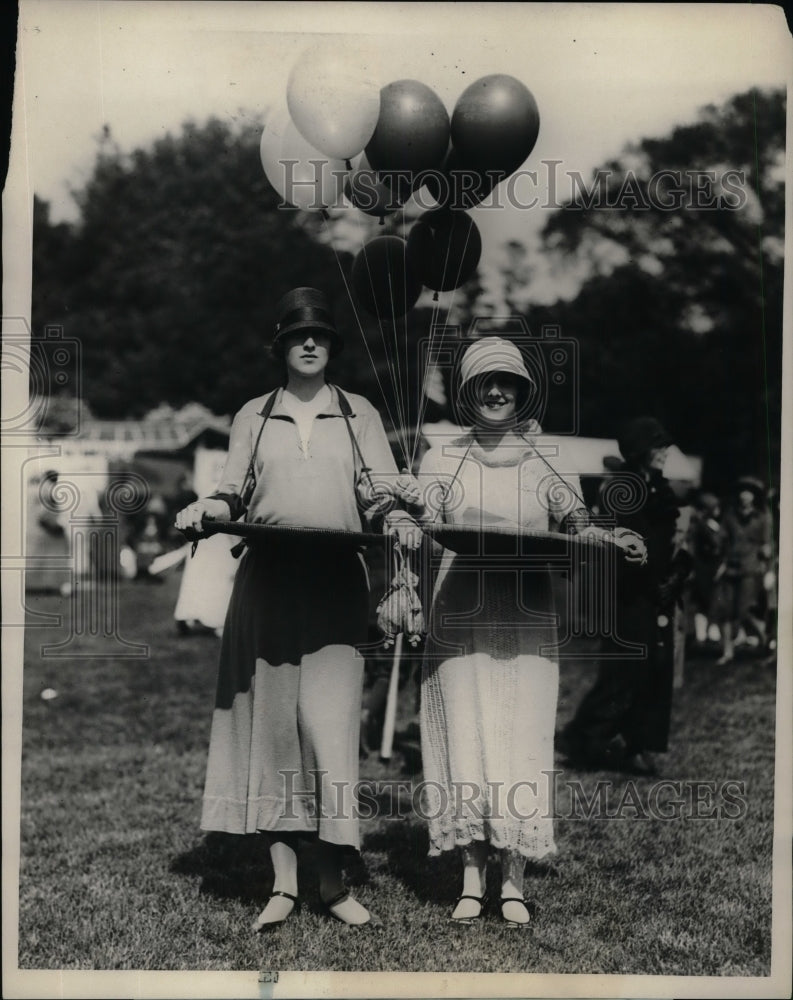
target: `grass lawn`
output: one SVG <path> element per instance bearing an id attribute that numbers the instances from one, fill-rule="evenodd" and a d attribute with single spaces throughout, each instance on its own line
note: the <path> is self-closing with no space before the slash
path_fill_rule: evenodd
<path id="1" fill-rule="evenodd" d="M 68 628 L 29 626 L 24 677 L 19 948 L 19 968 L 78 970 L 306 970 L 575 973 L 762 976 L 770 970 L 775 670 L 748 658 L 721 669 L 709 658 L 688 661 L 685 687 L 676 693 L 671 752 L 662 758 L 663 777 L 682 782 L 680 816 L 664 821 L 645 808 L 658 779 L 566 771 L 560 776 L 556 858 L 531 868 L 525 889 L 535 908 L 532 931 L 511 931 L 493 912 L 472 928 L 453 926 L 447 918 L 458 889 L 458 858 L 428 859 L 425 825 L 406 808 L 407 818 L 364 821 L 361 862 L 347 872 L 358 896 L 383 917 L 384 932 L 352 931 L 322 915 L 310 866 L 305 866 L 302 909 L 274 934 L 255 938 L 248 929 L 271 885 L 270 863 L 259 839 L 201 833 L 198 823 L 213 699 L 218 641 L 213 637 L 179 637 L 171 617 L 179 578 L 173 575 L 161 586 L 127 583 L 120 588 L 120 630 L 125 639 L 149 644 L 149 656 L 137 659 L 85 659 L 98 640 L 86 635 L 70 659 L 42 658 L 40 645 L 64 640 Z M 622 818 L 572 818 L 572 781 L 589 797 L 606 780 L 610 808 L 622 801 Z M 591 677 L 591 664 L 564 663 L 558 723 L 568 718 Z M 411 758 L 397 753 L 387 766 L 374 757 L 362 762 L 362 778 L 410 778 Z M 28 595 L 31 612 L 69 612 L 69 602 L 53 596 Z M 743 799 L 732 806 L 722 797 L 723 782 L 744 782 Z M 403 692 L 399 729 L 414 723 L 412 690 Z M 695 818 L 690 796 L 699 788 L 701 814 L 723 806 L 721 817 Z M 678 788 L 667 786 L 659 801 L 673 800 Z M 49 687 L 58 695 L 48 701 L 40 696 Z"/>

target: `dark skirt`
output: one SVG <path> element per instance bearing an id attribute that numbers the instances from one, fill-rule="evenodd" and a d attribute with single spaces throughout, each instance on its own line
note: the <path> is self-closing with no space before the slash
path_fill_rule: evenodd
<path id="1" fill-rule="evenodd" d="M 331 843 L 360 847 L 354 797 L 358 774 L 358 749 L 364 658 L 357 649 L 367 638 L 368 581 L 360 553 L 347 549 L 329 554 L 309 547 L 269 546 L 247 552 L 238 571 L 223 634 L 215 709 L 213 713 L 201 823 L 202 829 L 241 834 L 262 830 L 315 833 Z"/>
<path id="2" fill-rule="evenodd" d="M 299 664 L 303 656 L 331 645 L 359 646 L 366 641 L 368 613 L 368 576 L 361 554 L 352 548 L 325 550 L 299 543 L 253 547 L 244 555 L 235 579 L 222 640 L 216 702 L 217 708 L 230 708 L 236 694 L 249 689 L 258 658 L 272 665 Z"/>

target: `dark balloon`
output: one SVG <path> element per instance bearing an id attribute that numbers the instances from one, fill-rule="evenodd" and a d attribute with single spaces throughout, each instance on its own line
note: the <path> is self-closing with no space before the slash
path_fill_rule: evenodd
<path id="1" fill-rule="evenodd" d="M 539 112 L 534 97 L 525 85 L 513 77 L 501 74 L 495 74 L 478 79 L 466 89 L 456 103 L 451 120 L 451 135 L 454 148 L 463 162 L 482 169 L 493 169 L 511 173 L 523 163 L 534 147 L 539 133 Z"/>
<path id="2" fill-rule="evenodd" d="M 440 210 L 427 211 L 413 226 L 408 238 L 408 254 L 415 263 L 422 283 L 435 291 L 447 291 L 458 288 L 475 274 L 480 258 L 482 246 L 480 233 L 474 221 L 465 212 Z"/>
<path id="3" fill-rule="evenodd" d="M 370 164 L 379 171 L 402 171 L 406 176 L 405 182 L 412 188 L 411 175 L 423 170 L 437 168 L 443 161 L 449 144 L 450 120 L 444 104 L 431 88 L 415 80 L 399 80 L 381 89 L 380 112 L 376 128 L 365 150 Z"/>
<path id="4" fill-rule="evenodd" d="M 382 219 L 401 207 L 402 201 L 392 189 L 379 178 L 378 173 L 369 166 L 364 166 L 352 172 L 345 183 L 344 192 L 349 201 L 357 208 L 365 213 Z"/>
<path id="5" fill-rule="evenodd" d="M 394 193 L 394 196 L 401 205 L 409 200 L 415 188 L 415 179 L 421 176 L 421 172 L 407 171 L 400 170 L 396 171 L 381 170 L 377 172 L 379 180 Z"/>
<path id="6" fill-rule="evenodd" d="M 388 320 L 403 316 L 416 302 L 422 290 L 422 283 L 408 250 L 407 242 L 400 237 L 390 235 L 373 238 L 360 250 L 353 261 L 351 277 L 353 289 L 360 304 L 366 311 L 380 319 Z"/>
<path id="7" fill-rule="evenodd" d="M 452 149 L 447 156 L 441 169 L 417 176 L 417 181 L 425 186 L 432 198 L 442 207 L 462 211 L 472 208 L 484 201 L 500 181 L 507 176 L 506 172 L 495 170 L 487 171 L 464 163 L 458 153 Z"/>

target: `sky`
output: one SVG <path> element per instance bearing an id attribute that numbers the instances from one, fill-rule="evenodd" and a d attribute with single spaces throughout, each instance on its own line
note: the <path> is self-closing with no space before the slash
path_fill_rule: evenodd
<path id="1" fill-rule="evenodd" d="M 524 168 L 537 170 L 538 180 L 521 189 L 526 197 L 545 195 L 546 161 L 560 161 L 557 174 L 576 171 L 585 177 L 630 141 L 667 132 L 676 124 L 693 120 L 703 105 L 722 102 L 749 87 L 783 86 L 793 73 L 792 43 L 780 8 L 748 4 L 449 4 L 293 3 L 90 0 L 21 0 L 16 114 L 23 116 L 28 189 L 50 202 L 52 221 L 75 219 L 77 209 L 68 189 L 82 187 L 90 175 L 104 124 L 124 152 L 149 145 L 160 135 L 177 132 L 188 117 L 200 123 L 213 115 L 227 121 L 258 115 L 285 98 L 289 73 L 301 54 L 319 41 L 341 51 L 350 68 L 381 87 L 397 79 L 417 79 L 437 92 L 450 114 L 464 88 L 487 73 L 514 75 L 532 91 L 540 112 L 540 135 Z M 542 208 L 502 210 L 479 208 L 473 211 L 483 239 L 483 268 L 491 267 L 506 240 L 517 238 L 531 246 L 544 219 Z M 547 288 L 549 302 L 560 288 Z"/>

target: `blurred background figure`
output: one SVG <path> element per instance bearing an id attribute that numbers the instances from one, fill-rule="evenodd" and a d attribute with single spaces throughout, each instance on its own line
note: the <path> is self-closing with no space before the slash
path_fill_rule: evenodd
<path id="1" fill-rule="evenodd" d="M 601 637 L 601 659 L 595 684 L 583 698 L 574 716 L 558 736 L 558 746 L 571 762 L 586 766 L 613 766 L 636 774 L 654 774 L 657 770 L 654 754 L 668 749 L 675 665 L 675 621 L 685 583 L 691 569 L 691 558 L 684 547 L 677 547 L 679 510 L 677 499 L 663 471 L 672 438 L 654 417 L 641 417 L 627 423 L 617 439 L 624 462 L 617 475 L 624 475 L 626 484 L 636 483 L 634 504 L 609 507 L 606 482 L 600 508 L 614 516 L 617 527 L 629 528 L 645 538 L 647 565 L 620 564 L 616 579 L 612 635 Z M 628 659 L 621 644 L 637 644 L 643 651 Z"/>
<path id="2" fill-rule="evenodd" d="M 772 547 L 771 564 L 764 577 L 764 589 L 766 601 L 767 650 L 766 664 L 776 666 L 778 612 L 779 553 L 776 541 L 779 537 L 780 525 L 780 495 L 777 489 L 771 488 L 768 493 L 768 504 L 772 525 L 772 537 L 774 541 Z"/>
<path id="3" fill-rule="evenodd" d="M 178 482 L 176 490 L 167 497 L 166 541 L 168 549 L 180 549 L 184 544 L 184 535 L 176 529 L 174 524 L 177 512 L 199 498 L 195 486 L 195 473 L 190 470 L 185 470 Z M 226 455 L 226 451 L 213 451 L 209 453 L 213 471 L 210 475 L 211 481 L 208 488 L 213 489 L 219 479 L 220 473 L 216 471 L 219 466 L 221 468 Z M 206 474 L 204 470 L 208 460 L 205 456 L 206 449 L 200 449 L 201 454 L 196 455 L 195 462 L 203 478 Z"/>
<path id="4" fill-rule="evenodd" d="M 225 534 L 217 534 L 201 540 L 193 553 L 191 543 L 184 547 L 184 568 L 178 597 L 174 612 L 177 631 L 184 636 L 193 633 L 212 633 L 221 637 L 239 560 L 232 553 L 232 549 L 239 539 Z"/>
<path id="5" fill-rule="evenodd" d="M 71 591 L 71 569 L 68 561 L 70 554 L 68 524 L 70 512 L 59 509 L 57 492 L 58 472 L 47 468 L 40 477 L 29 484 L 25 555 L 26 559 L 25 586 L 29 592 L 52 593 L 68 596 Z"/>
<path id="6" fill-rule="evenodd" d="M 722 665 L 733 661 L 736 647 L 745 645 L 766 650 L 768 641 L 767 617 L 769 612 L 769 591 L 775 591 L 773 552 L 773 527 L 764 484 L 754 477 L 744 476 L 737 481 L 733 500 L 723 516 L 723 558 L 717 573 L 718 587 L 717 606 L 723 639 L 723 651 L 718 663 Z"/>
<path id="7" fill-rule="evenodd" d="M 132 519 L 128 539 L 128 544 L 135 554 L 135 579 L 150 582 L 162 582 L 159 576 L 149 572 L 151 566 L 166 550 L 164 540 L 167 533 L 167 506 L 162 496 L 154 494 L 143 511 Z"/>
<path id="8" fill-rule="evenodd" d="M 369 638 L 371 651 L 367 653 L 365 665 L 365 684 L 362 703 L 360 744 L 361 757 L 381 752 L 388 696 L 393 664 L 393 650 L 386 649 L 383 645 L 381 633 L 372 624 Z M 409 770 L 418 770 L 420 766 L 419 714 L 420 700 L 420 677 L 423 646 L 415 648 L 406 643 L 402 652 L 399 670 L 399 691 L 401 714 L 408 718 L 402 729 L 394 733 L 394 744 L 404 758 L 404 766 Z"/>
<path id="9" fill-rule="evenodd" d="M 716 576 L 723 559 L 724 543 L 721 522 L 722 511 L 720 499 L 714 493 L 702 492 L 694 498 L 694 510 L 689 527 L 688 547 L 693 561 L 693 570 L 687 590 L 693 621 L 695 643 L 702 647 L 709 642 L 719 642 L 721 638 L 720 628 L 714 619 L 714 603 L 716 588 Z"/>
<path id="10" fill-rule="evenodd" d="M 182 635 L 201 633 L 221 636 L 239 561 L 231 552 L 240 539 L 228 535 L 218 534 L 204 538 L 197 546 L 180 544 L 171 561 L 181 555 L 184 568 L 174 614 L 177 632 Z M 174 519 L 177 512 L 202 496 L 206 496 L 217 490 L 227 456 L 225 451 L 213 449 L 201 449 L 196 456 L 194 473 L 185 472 L 179 484 L 178 492 L 171 498 L 170 509 Z M 184 536 L 173 528 L 181 544 Z"/>

